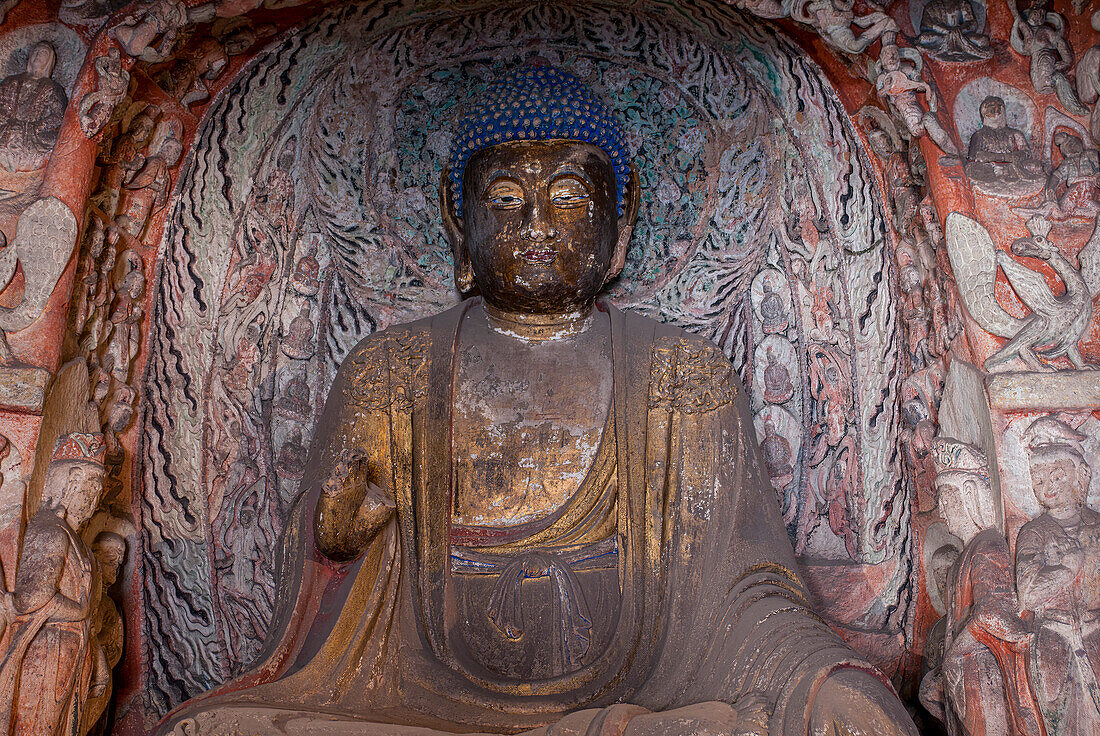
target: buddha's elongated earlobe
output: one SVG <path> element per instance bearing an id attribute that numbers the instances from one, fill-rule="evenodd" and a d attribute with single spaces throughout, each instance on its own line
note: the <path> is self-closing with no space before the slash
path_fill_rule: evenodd
<path id="1" fill-rule="evenodd" d="M 441 173 L 439 187 L 439 196 L 442 219 L 447 238 L 452 248 L 454 267 L 454 278 L 456 287 L 460 293 L 469 292 L 474 286 L 474 276 L 469 257 L 469 253 L 465 243 L 463 220 L 457 215 L 451 186 L 450 167 L 445 167 Z"/>
<path id="2" fill-rule="evenodd" d="M 619 275 L 624 267 L 631 237 L 639 209 L 639 180 L 636 168 L 632 163 L 629 169 L 630 177 L 624 192 L 621 215 L 618 219 L 615 247 L 610 267 L 604 283 L 611 281 Z"/>
<path id="3" fill-rule="evenodd" d="M 471 291 L 474 286 L 474 277 L 472 269 L 467 260 L 461 269 L 456 261 L 454 272 L 454 279 L 457 290 L 461 293 L 465 293 Z"/>

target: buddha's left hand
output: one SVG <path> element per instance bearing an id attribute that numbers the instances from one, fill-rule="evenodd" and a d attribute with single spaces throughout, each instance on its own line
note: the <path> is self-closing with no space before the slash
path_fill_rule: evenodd
<path id="1" fill-rule="evenodd" d="M 856 669 L 842 669 L 831 674 L 819 688 L 813 703 L 810 733 L 814 736 L 918 736 L 918 732 L 904 706 L 890 690 L 871 674 Z"/>

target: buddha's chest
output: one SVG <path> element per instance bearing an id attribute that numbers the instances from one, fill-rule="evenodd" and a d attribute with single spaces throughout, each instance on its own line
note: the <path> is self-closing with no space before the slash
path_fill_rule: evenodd
<path id="1" fill-rule="evenodd" d="M 1016 138 L 1011 130 L 1003 129 L 986 128 L 982 130 L 985 134 L 980 138 L 980 148 L 988 153 L 1007 154 L 1016 151 L 1018 147 Z"/>
<path id="2" fill-rule="evenodd" d="M 612 369 L 607 341 L 598 334 L 586 335 L 581 339 L 550 343 L 526 343 L 476 332 L 459 345 L 453 416 L 452 448 L 455 477 L 453 520 L 460 525 L 507 526 L 535 519 L 557 510 L 576 490 L 593 462 L 605 426 L 612 393 Z"/>

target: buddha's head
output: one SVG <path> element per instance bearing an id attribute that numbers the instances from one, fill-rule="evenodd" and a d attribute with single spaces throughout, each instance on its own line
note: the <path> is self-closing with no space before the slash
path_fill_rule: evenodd
<path id="1" fill-rule="evenodd" d="M 460 124 L 450 165 L 444 172 L 440 189 L 443 218 L 454 253 L 456 286 L 465 293 L 476 287 L 489 305 L 509 311 L 536 315 L 577 311 L 591 304 L 606 283 L 617 276 L 624 266 L 628 244 L 637 212 L 638 190 L 620 127 L 607 108 L 573 76 L 548 66 L 527 65 L 492 85 Z"/>
<path id="2" fill-rule="evenodd" d="M 999 496 L 992 486 L 988 462 L 983 452 L 971 445 L 952 439 L 939 437 L 932 441 L 930 450 L 936 474 L 934 482 L 938 511 L 951 533 L 957 537 L 965 544 L 984 529 L 1001 528 L 1002 520 Z"/>
<path id="3" fill-rule="evenodd" d="M 55 64 L 56 54 L 52 45 L 45 41 L 40 41 L 31 50 L 28 56 L 27 65 L 27 71 L 30 76 L 37 79 L 47 78 L 51 75 Z"/>
<path id="4" fill-rule="evenodd" d="M 984 529 L 995 528 L 998 524 L 996 511 L 991 502 L 992 496 L 988 479 L 974 472 L 953 470 L 939 473 L 934 480 L 939 514 L 954 535 L 966 543 Z"/>
<path id="5" fill-rule="evenodd" d="M 985 98 L 980 105 L 979 110 L 980 115 L 983 126 L 996 129 L 1007 127 L 1007 121 L 1005 103 L 1002 97 L 990 95 Z"/>
<path id="6" fill-rule="evenodd" d="M 1060 131 L 1053 137 L 1053 142 L 1063 156 L 1063 158 L 1071 158 L 1079 156 L 1085 151 L 1085 147 L 1081 138 L 1073 134 L 1064 131 Z"/>
<path id="7" fill-rule="evenodd" d="M 891 72 L 900 70 L 901 64 L 901 56 L 900 51 L 897 45 L 893 43 L 883 43 L 881 48 L 878 62 L 880 67 L 886 71 Z"/>

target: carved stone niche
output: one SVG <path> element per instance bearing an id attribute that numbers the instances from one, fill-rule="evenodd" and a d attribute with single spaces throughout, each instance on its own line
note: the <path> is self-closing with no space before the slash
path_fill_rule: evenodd
<path id="1" fill-rule="evenodd" d="M 369 7 L 352 6 L 308 22 L 295 49 L 275 47 L 257 57 L 255 70 L 278 82 L 240 88 L 211 104 L 167 213 L 162 274 L 149 327 L 148 420 L 142 442 L 143 502 L 159 511 L 144 517 L 145 616 L 159 621 L 159 636 L 145 640 L 141 661 L 150 717 L 224 680 L 259 652 L 277 598 L 272 561 L 315 423 L 317 406 L 344 355 L 366 333 L 442 310 L 457 300 L 433 200 L 462 102 L 484 91 L 485 81 L 533 53 L 575 74 L 624 111 L 627 143 L 649 191 L 626 268 L 609 293 L 614 302 L 712 337 L 745 375 L 761 374 L 750 395 L 758 435 L 768 442 L 768 469 L 788 527 L 823 612 L 877 664 L 897 672 L 906 634 L 907 501 L 895 436 L 880 427 L 895 423 L 902 361 L 899 331 L 860 330 L 895 313 L 894 293 L 880 286 L 895 265 L 880 246 L 887 237 L 880 194 L 857 137 L 816 67 L 788 63 L 800 51 L 774 32 L 699 2 L 676 14 L 656 3 L 630 8 L 592 3 L 496 7 L 479 1 L 437 18 L 406 1 L 375 20 Z M 696 90 L 676 81 L 688 58 L 704 65 L 709 82 Z M 201 616 L 187 601 L 207 601 Z M 753 48 L 753 63 L 735 49 Z"/>

